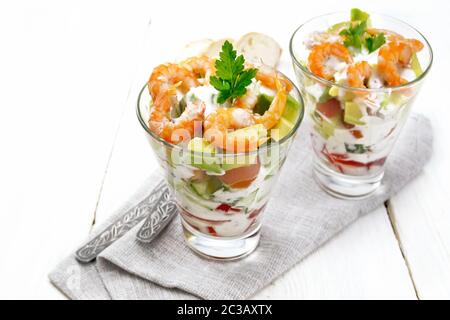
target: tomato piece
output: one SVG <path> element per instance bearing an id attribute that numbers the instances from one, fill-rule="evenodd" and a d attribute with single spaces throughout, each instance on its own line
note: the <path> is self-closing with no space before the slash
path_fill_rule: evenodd
<path id="1" fill-rule="evenodd" d="M 373 166 L 379 165 L 380 166 L 384 164 L 386 160 L 386 157 L 382 158 L 366 163 L 364 163 L 352 160 L 349 160 L 347 155 L 345 154 L 329 153 L 325 146 L 324 146 L 321 152 L 326 156 L 330 163 L 332 163 L 341 173 L 345 173 L 341 165 L 344 165 L 356 167 L 365 167 L 369 169 Z"/>
<path id="2" fill-rule="evenodd" d="M 348 158 L 344 155 L 340 154 L 329 154 L 329 157 L 333 159 L 333 162 L 338 163 L 349 166 L 358 167 L 365 167 L 369 168 L 375 165 L 383 165 L 386 159 L 387 158 L 382 158 L 366 163 L 364 163 L 357 161 L 345 159 Z"/>
<path id="3" fill-rule="evenodd" d="M 230 186 L 236 185 L 237 187 L 242 186 L 238 183 L 243 183 L 244 186 L 246 181 L 248 183 L 247 187 L 258 175 L 260 169 L 260 165 L 259 160 L 257 163 L 247 166 L 235 168 L 230 170 L 226 171 L 224 175 L 218 177 L 222 182 Z"/>
<path id="4" fill-rule="evenodd" d="M 351 133 L 356 139 L 360 139 L 363 138 L 363 135 L 361 131 L 359 130 L 352 130 Z"/>
<path id="5" fill-rule="evenodd" d="M 337 115 L 342 111 L 340 103 L 337 99 L 333 98 L 323 103 L 317 103 L 316 108 L 319 112 L 328 118 L 329 118 L 333 117 Z"/>
<path id="6" fill-rule="evenodd" d="M 207 228 L 209 233 L 213 236 L 217 236 L 217 232 L 215 230 L 212 226 L 208 226 Z"/>
<path id="7" fill-rule="evenodd" d="M 233 207 L 227 204 L 223 203 L 219 205 L 216 209 L 217 210 L 219 210 L 227 212 L 231 211 L 235 212 L 239 212 L 242 210 L 238 208 L 233 208 Z"/>
<path id="8" fill-rule="evenodd" d="M 255 178 L 252 179 L 238 182 L 231 185 L 230 186 L 231 188 L 240 189 L 244 189 L 250 186 L 251 184 L 255 179 Z"/>

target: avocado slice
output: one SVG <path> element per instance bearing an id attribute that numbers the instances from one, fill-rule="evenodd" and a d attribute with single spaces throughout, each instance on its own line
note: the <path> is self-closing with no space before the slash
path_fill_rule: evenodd
<path id="1" fill-rule="evenodd" d="M 190 164 L 195 167 L 205 171 L 220 174 L 224 173 L 217 158 L 214 156 L 215 148 L 208 143 L 204 138 L 196 137 L 190 140 L 187 147 L 189 151 L 193 151 L 190 153 L 191 159 Z"/>
<path id="2" fill-rule="evenodd" d="M 274 98 L 275 97 L 265 94 L 259 94 L 257 100 L 257 102 L 253 110 L 254 112 L 259 114 L 262 115 L 268 110 Z M 287 108 L 288 109 L 292 109 L 296 110 L 299 108 L 299 104 L 292 96 L 288 95 L 286 105 L 285 112 L 284 110 L 283 117 L 286 113 Z M 292 121 L 293 120 L 289 118 L 288 120 Z"/>
<path id="3" fill-rule="evenodd" d="M 332 97 L 337 97 L 339 94 L 339 88 L 336 86 L 331 86 L 329 90 L 328 89 L 328 94 Z"/>
<path id="4" fill-rule="evenodd" d="M 360 109 L 359 105 L 353 102 L 345 102 L 344 115 L 344 122 L 355 125 L 364 125 L 365 123 L 360 120 L 363 116 L 363 115 Z"/>
<path id="5" fill-rule="evenodd" d="M 349 22 L 347 21 L 343 22 L 337 23 L 333 25 L 327 29 L 327 32 L 331 33 L 335 33 L 339 31 L 341 31 L 341 29 L 346 28 L 349 26 Z"/>
<path id="6" fill-rule="evenodd" d="M 320 116 L 317 116 L 317 120 L 316 122 L 315 129 L 326 139 L 334 135 L 334 132 L 336 128 L 342 127 L 342 123 L 341 116 L 340 114 L 333 117 L 325 119 L 321 119 Z"/>
<path id="7" fill-rule="evenodd" d="M 361 21 L 363 22 L 368 20 L 370 15 L 368 13 L 361 10 L 357 8 L 352 8 L 351 11 L 350 15 L 351 17 L 351 21 Z"/>
<path id="8" fill-rule="evenodd" d="M 408 102 L 409 98 L 399 92 L 392 92 L 391 94 L 387 94 L 383 101 L 381 102 L 380 106 L 384 109 L 391 103 L 399 107 L 403 106 L 404 105 Z"/>
<path id="9" fill-rule="evenodd" d="M 212 194 L 223 187 L 221 180 L 214 176 L 207 176 L 209 177 L 204 180 L 196 181 L 192 181 L 191 184 L 192 189 L 200 196 L 205 199 L 209 199 Z"/>
<path id="10" fill-rule="evenodd" d="M 331 99 L 332 97 L 328 89 L 326 89 L 319 98 L 318 101 L 320 103 L 321 103 L 325 102 Z"/>
<path id="11" fill-rule="evenodd" d="M 265 94 L 259 94 L 257 98 L 257 101 L 253 110 L 254 112 L 259 114 L 262 115 L 268 110 L 273 99 L 273 96 L 272 96 Z"/>
<path id="12" fill-rule="evenodd" d="M 293 128 L 300 114 L 301 108 L 299 102 L 295 100 L 292 96 L 288 96 L 284 110 L 281 118 L 279 122 L 271 131 L 271 136 L 275 141 L 279 141 L 289 133 Z M 258 101 L 255 107 L 254 111 L 262 115 L 266 112 L 275 97 L 264 94 L 260 94 L 258 97 Z M 275 132 L 274 129 L 278 129 Z"/>
<path id="13" fill-rule="evenodd" d="M 411 61 L 411 67 L 413 70 L 417 78 L 418 77 L 423 73 L 423 70 L 418 59 L 417 54 L 413 54 Z"/>

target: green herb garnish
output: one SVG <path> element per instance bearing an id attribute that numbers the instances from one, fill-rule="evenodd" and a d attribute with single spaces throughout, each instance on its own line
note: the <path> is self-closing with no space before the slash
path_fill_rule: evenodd
<path id="1" fill-rule="evenodd" d="M 370 147 L 366 146 L 365 146 L 362 144 L 349 144 L 345 143 L 345 148 L 348 153 L 357 154 L 361 154 L 365 153 L 370 150 Z"/>
<path id="2" fill-rule="evenodd" d="M 364 39 L 364 34 L 366 30 L 366 26 L 367 26 L 365 21 L 364 21 L 353 25 L 352 25 L 347 29 L 342 30 L 339 34 L 345 36 L 344 45 L 347 47 L 353 47 L 353 48 L 361 50 Z"/>
<path id="3" fill-rule="evenodd" d="M 242 54 L 238 56 L 232 45 L 229 41 L 225 41 L 222 47 L 222 51 L 220 53 L 220 59 L 216 60 L 215 64 L 216 70 L 216 76 L 211 76 L 210 82 L 215 89 L 219 91 L 217 103 L 222 104 L 229 100 L 233 101 L 234 99 L 244 95 L 246 92 L 246 87 L 251 84 L 252 80 L 256 75 L 258 69 L 251 68 L 244 71 L 244 66 L 245 60 Z"/>
<path id="4" fill-rule="evenodd" d="M 386 42 L 385 35 L 381 33 L 377 35 L 368 35 L 366 32 L 367 28 L 370 24 L 370 17 L 368 13 L 356 8 L 352 8 L 350 16 L 351 16 L 351 20 L 349 28 L 342 30 L 339 34 L 345 37 L 344 42 L 345 47 L 352 47 L 356 49 L 361 50 L 364 45 L 368 50 L 370 54 L 382 46 Z"/>
<path id="5" fill-rule="evenodd" d="M 383 33 L 381 33 L 375 36 L 370 36 L 365 39 L 365 45 L 370 53 L 374 52 L 376 50 L 384 44 L 385 44 L 386 41 L 385 36 Z"/>

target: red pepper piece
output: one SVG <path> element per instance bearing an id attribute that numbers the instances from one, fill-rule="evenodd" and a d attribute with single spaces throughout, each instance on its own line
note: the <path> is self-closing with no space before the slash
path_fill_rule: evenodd
<path id="1" fill-rule="evenodd" d="M 212 226 L 208 226 L 207 228 L 210 235 L 211 234 L 213 236 L 217 236 L 217 232 L 215 230 Z"/>
<path id="2" fill-rule="evenodd" d="M 234 208 L 227 204 L 223 203 L 224 204 L 220 204 L 216 209 L 216 210 L 220 210 L 228 213 L 230 211 L 235 212 L 239 212 L 242 210 L 238 208 Z"/>

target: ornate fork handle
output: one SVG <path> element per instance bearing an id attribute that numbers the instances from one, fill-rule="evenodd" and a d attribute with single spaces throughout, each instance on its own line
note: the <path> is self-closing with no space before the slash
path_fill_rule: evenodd
<path id="1" fill-rule="evenodd" d="M 105 249 L 125 234 L 145 218 L 149 217 L 137 235 L 140 240 L 142 236 L 143 241 L 148 242 L 154 239 L 159 232 L 167 225 L 176 212 L 176 207 L 171 197 L 170 190 L 164 182 L 160 182 L 154 189 L 149 196 L 127 211 L 116 220 L 108 226 L 100 233 L 76 251 L 75 256 L 78 261 L 84 263 L 88 263 L 92 261 Z"/>

